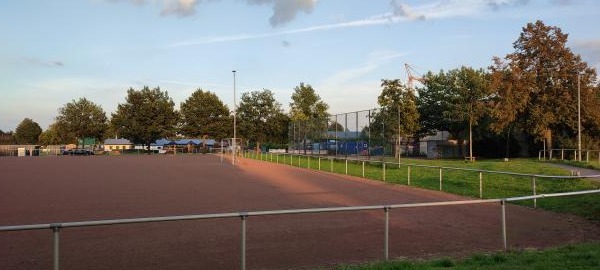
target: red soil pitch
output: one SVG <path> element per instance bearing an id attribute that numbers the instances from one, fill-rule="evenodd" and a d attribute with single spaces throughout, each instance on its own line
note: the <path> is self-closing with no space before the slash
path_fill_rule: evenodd
<path id="1" fill-rule="evenodd" d="M 374 205 L 459 200 L 467 198 L 444 193 L 313 171 L 242 158 L 236 166 L 220 162 L 219 156 L 209 155 L 166 156 L 30 157 L 0 159 L 0 226 L 126 218 L 324 207 Z M 187 221 L 61 229 L 60 249 L 61 269 L 234 269 L 240 268 L 240 250 L 241 222 L 239 218 Z M 268 269 L 326 267 L 341 263 L 351 263 L 383 259 L 384 211 L 371 211 L 271 216 L 250 216 L 247 221 L 247 268 L 252 269 Z M 466 254 L 472 252 L 501 250 L 501 207 L 497 204 L 394 209 L 390 211 L 390 257 L 428 257 Z M 511 248 L 544 247 L 574 242 L 600 240 L 600 227 L 577 217 L 511 205 L 507 209 L 508 242 Z M 50 230 L 0 232 L 0 269 L 50 269 L 52 264 L 52 235 Z"/>

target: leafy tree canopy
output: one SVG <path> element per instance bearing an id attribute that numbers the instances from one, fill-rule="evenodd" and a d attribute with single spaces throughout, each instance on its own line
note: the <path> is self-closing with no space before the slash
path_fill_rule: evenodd
<path id="1" fill-rule="evenodd" d="M 15 137 L 17 144 L 37 144 L 39 135 L 42 133 L 42 130 L 38 123 L 34 122 L 31 118 L 25 118 L 17 127 L 15 131 Z"/>
<path id="2" fill-rule="evenodd" d="M 61 131 L 67 133 L 62 137 L 73 137 L 82 139 L 88 137 L 99 139 L 101 139 L 107 127 L 107 118 L 103 109 L 98 105 L 84 98 L 80 98 L 79 100 L 68 103 L 59 109 L 59 114 L 56 118 L 56 121 Z"/>
<path id="3" fill-rule="evenodd" d="M 418 129 L 419 125 L 418 121 L 419 117 L 416 104 L 416 97 L 412 90 L 411 90 L 398 79 L 391 80 L 383 79 L 381 84 L 382 90 L 381 94 L 378 97 L 378 103 L 381 107 L 380 117 L 383 117 L 387 127 L 385 129 L 397 136 L 399 135 L 414 135 Z"/>
<path id="4" fill-rule="evenodd" d="M 137 144 L 144 144 L 149 148 L 150 144 L 158 139 L 174 135 L 179 117 L 178 113 L 174 108 L 174 103 L 166 91 L 161 91 L 158 87 L 151 89 L 145 85 L 141 90 L 137 90 L 130 88 L 127 92 L 126 102 L 118 105 L 116 112 L 112 114 L 111 124 L 113 128 L 121 136 L 128 139 Z"/>
<path id="5" fill-rule="evenodd" d="M 194 137 L 200 137 L 206 135 L 211 138 L 220 139 L 232 137 L 232 119 L 228 108 L 218 97 L 215 93 L 208 91 L 204 91 L 198 88 L 187 100 L 180 105 L 181 119 L 181 126 L 180 130 L 183 135 Z"/>
<path id="6" fill-rule="evenodd" d="M 240 132 L 244 137 L 257 144 L 257 148 L 264 142 L 284 143 L 287 136 L 287 131 L 288 117 L 284 114 L 280 103 L 275 100 L 274 93 L 269 90 L 247 92 L 242 94 L 241 101 L 237 113 L 239 120 L 239 124 Z"/>
<path id="7" fill-rule="evenodd" d="M 291 110 L 290 115 L 293 121 L 303 121 L 311 119 L 325 119 L 328 115 L 327 111 L 329 107 L 316 93 L 312 86 L 304 83 L 300 83 L 300 85 L 295 87 L 292 96 L 292 101 L 290 105 Z"/>
<path id="8" fill-rule="evenodd" d="M 494 64 L 489 68 L 492 72 L 492 85 L 495 92 L 492 115 L 495 121 L 492 127 L 496 132 L 503 130 L 512 125 L 519 127 L 524 131 L 539 139 L 545 138 L 551 147 L 552 133 L 567 134 L 571 137 L 576 134 L 577 126 L 577 90 L 579 81 L 581 88 L 582 112 L 582 121 L 585 127 L 590 130 L 597 130 L 600 125 L 600 99 L 598 93 L 598 87 L 593 85 L 596 78 L 596 71 L 591 68 L 566 46 L 568 37 L 559 27 L 545 25 L 542 21 L 527 24 L 523 29 L 519 37 L 513 44 L 515 51 L 505 57 L 505 62 L 498 58 L 494 58 Z"/>

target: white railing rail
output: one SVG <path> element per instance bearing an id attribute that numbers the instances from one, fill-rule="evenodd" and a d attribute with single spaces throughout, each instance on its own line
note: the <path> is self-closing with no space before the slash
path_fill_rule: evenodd
<path id="1" fill-rule="evenodd" d="M 466 200 L 435 202 L 381 205 L 361 206 L 337 207 L 278 210 L 239 212 L 191 215 L 118 219 L 90 221 L 66 222 L 39 224 L 22 225 L 0 226 L 0 232 L 7 231 L 41 230 L 48 229 L 53 231 L 53 269 L 57 270 L 60 269 L 60 247 L 59 243 L 60 239 L 60 231 L 67 228 L 80 227 L 105 226 L 121 224 L 129 224 L 159 222 L 167 222 L 189 220 L 232 218 L 241 218 L 241 248 L 240 261 L 241 269 L 246 269 L 246 224 L 249 217 L 257 216 L 301 214 L 376 210 L 383 210 L 385 215 L 383 252 L 385 261 L 389 259 L 389 217 L 391 209 L 401 208 L 432 207 L 492 203 L 500 203 L 501 207 L 501 232 L 504 250 L 508 250 L 506 220 L 506 202 L 543 198 L 593 194 L 600 193 L 600 189 L 595 190 L 591 190 L 546 194 L 533 195 L 529 196 L 493 199 Z"/>
<path id="2" fill-rule="evenodd" d="M 576 149 L 550 149 L 546 150 L 538 150 L 538 160 L 542 161 L 549 160 L 571 160 L 576 161 L 579 156 L 579 151 Z M 581 152 L 581 161 L 583 162 L 590 163 L 594 157 L 594 154 L 597 158 L 597 161 L 600 165 L 600 150 L 596 150 L 582 149 Z"/>

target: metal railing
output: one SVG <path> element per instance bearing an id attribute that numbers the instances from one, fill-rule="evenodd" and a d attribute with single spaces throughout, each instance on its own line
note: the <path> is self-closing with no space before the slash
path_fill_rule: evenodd
<path id="1" fill-rule="evenodd" d="M 246 225 L 249 217 L 256 216 L 281 215 L 340 212 L 375 210 L 383 210 L 385 215 L 384 222 L 384 227 L 383 260 L 389 260 L 389 217 L 391 209 L 404 208 L 427 207 L 492 203 L 500 203 L 501 207 L 501 232 L 503 247 L 504 250 L 508 250 L 506 221 L 506 202 L 544 198 L 568 196 L 591 194 L 600 193 L 600 189 L 592 190 L 558 193 L 496 199 L 450 201 L 418 203 L 362 206 L 317 208 L 262 211 L 243 212 L 174 216 L 120 219 L 56 223 L 4 226 L 0 226 L 0 232 L 7 231 L 44 230 L 48 229 L 52 230 L 53 236 L 53 269 L 56 270 L 60 269 L 60 231 L 67 228 L 81 227 L 104 226 L 122 224 L 148 223 L 157 222 L 209 219 L 232 218 L 241 218 L 241 244 L 240 264 L 242 270 L 246 270 Z"/>
<path id="2" fill-rule="evenodd" d="M 570 160 L 577 161 L 579 151 L 576 149 L 551 149 L 547 150 L 540 150 L 538 153 L 538 160 L 542 161 L 549 160 Z M 592 162 L 596 155 L 598 164 L 600 164 L 600 150 L 589 150 L 583 149 L 585 150 L 581 150 L 581 161 L 588 163 Z"/>
<path id="3" fill-rule="evenodd" d="M 538 179 L 571 179 L 600 178 L 600 175 L 586 175 L 556 176 L 550 175 L 522 173 L 499 171 L 465 168 L 404 163 L 388 162 L 377 160 L 371 160 L 328 156 L 318 156 L 283 153 L 259 153 L 257 154 L 253 151 L 245 151 L 244 157 L 305 168 L 309 169 L 324 170 L 327 165 L 323 162 L 329 163 L 329 171 L 334 173 L 334 162 L 340 162 L 344 164 L 344 174 L 349 175 L 349 163 L 361 163 L 361 176 L 365 179 L 365 164 L 381 164 L 381 171 L 382 181 L 386 181 L 386 171 L 394 167 L 399 168 L 403 166 L 407 168 L 407 185 L 411 185 L 412 168 L 423 168 L 434 169 L 438 171 L 439 178 L 439 190 L 444 191 L 444 171 L 461 171 L 474 172 L 478 174 L 479 198 L 483 198 L 484 174 L 492 174 L 525 177 L 530 179 L 531 193 L 532 197 L 538 194 Z M 537 209 L 537 199 L 533 197 L 533 207 Z"/>

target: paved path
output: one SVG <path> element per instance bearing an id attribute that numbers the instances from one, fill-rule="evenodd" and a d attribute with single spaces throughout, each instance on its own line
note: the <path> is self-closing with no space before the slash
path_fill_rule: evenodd
<path id="1" fill-rule="evenodd" d="M 591 176 L 591 175 L 595 176 L 599 176 L 599 177 L 589 178 L 587 179 L 589 179 L 600 182 L 600 174 L 600 170 L 591 169 L 578 167 L 567 165 L 565 164 L 549 163 L 550 165 L 572 171 L 579 171 L 581 176 Z"/>

